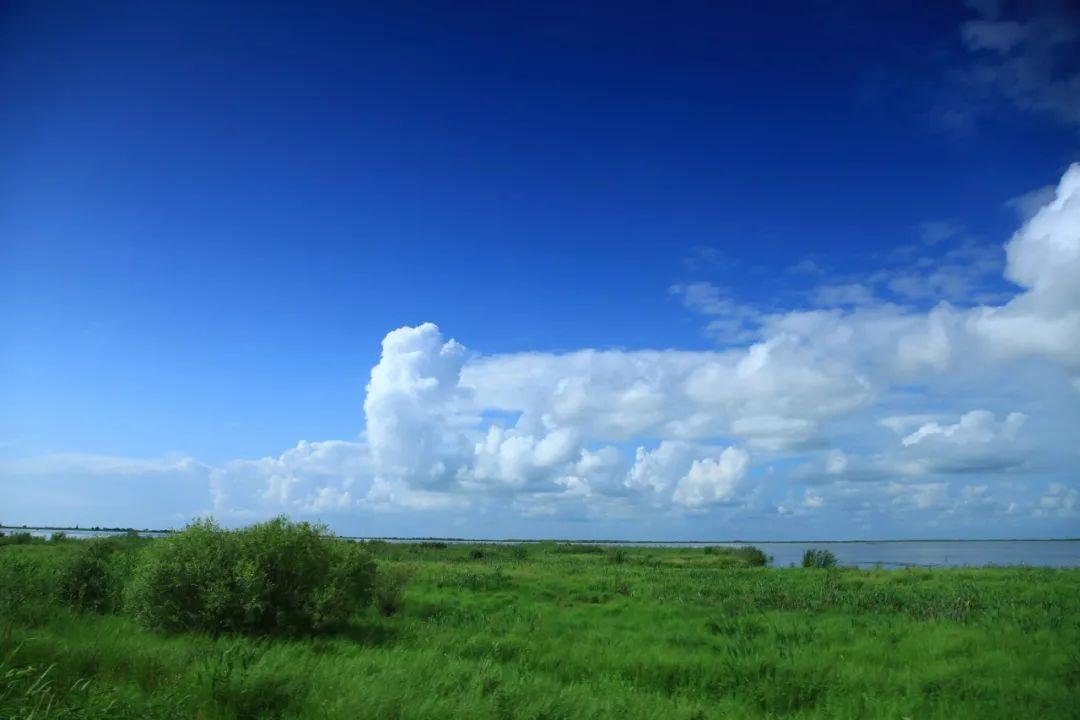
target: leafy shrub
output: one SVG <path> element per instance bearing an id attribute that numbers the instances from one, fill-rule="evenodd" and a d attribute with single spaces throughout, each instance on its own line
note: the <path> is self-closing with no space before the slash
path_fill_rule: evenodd
<path id="1" fill-rule="evenodd" d="M 384 616 L 392 616 L 400 610 L 404 603 L 404 589 L 411 575 L 407 568 L 399 566 L 381 568 L 376 575 L 373 592 L 375 608 Z"/>
<path id="2" fill-rule="evenodd" d="M 513 544 L 509 550 L 511 558 L 517 561 L 522 561 L 527 560 L 529 555 L 528 550 L 524 544 Z"/>
<path id="3" fill-rule="evenodd" d="M 110 562 L 116 548 L 115 544 L 104 540 L 89 540 L 82 545 L 72 560 L 59 570 L 57 588 L 60 601 L 80 611 L 101 612 L 113 611 L 120 606 L 123 582 L 119 563 L 114 564 Z"/>
<path id="4" fill-rule="evenodd" d="M 50 596 L 46 580 L 36 563 L 24 557 L 14 556 L 0 556 L 0 640 L 8 641 L 16 625 L 31 625 L 42 619 L 50 610 L 48 600 Z"/>
<path id="5" fill-rule="evenodd" d="M 283 517 L 235 531 L 225 531 L 209 519 L 190 524 L 184 531 L 154 542 L 142 557 L 126 592 L 126 605 L 143 626 L 171 630 L 197 629 L 214 633 L 229 632 L 298 634 L 329 629 L 345 624 L 349 616 L 366 606 L 371 601 L 376 572 L 374 562 L 360 545 L 330 537 L 323 526 L 290 522 Z"/>
<path id="6" fill-rule="evenodd" d="M 439 541 L 422 541 L 417 544 L 419 548 L 432 549 L 445 549 L 448 547 L 447 543 Z"/>
<path id="7" fill-rule="evenodd" d="M 703 549 L 705 555 L 718 555 L 728 558 L 734 558 L 741 561 L 746 565 L 753 567 L 758 567 L 767 565 L 772 559 L 758 548 L 754 546 L 740 546 L 736 547 L 722 546 L 705 546 Z"/>
<path id="8" fill-rule="evenodd" d="M 613 564 L 621 564 L 626 561 L 627 555 L 623 548 L 612 548 L 607 555 L 608 561 Z"/>
<path id="9" fill-rule="evenodd" d="M 596 545 L 579 543 L 558 543 L 554 545 L 553 552 L 561 554 L 602 554 L 606 552 L 606 548 L 600 545 Z"/>
<path id="10" fill-rule="evenodd" d="M 769 557 L 761 550 L 754 546 L 741 546 L 733 550 L 732 554 L 744 560 L 746 564 L 752 567 L 759 567 L 767 565 L 769 561 Z"/>
<path id="11" fill-rule="evenodd" d="M 836 557 L 829 549 L 818 549 L 812 548 L 806 550 L 803 555 L 802 562 L 802 567 L 807 568 L 830 568 L 836 566 Z"/>
<path id="12" fill-rule="evenodd" d="M 484 551 L 478 548 L 473 548 L 475 549 L 470 550 L 468 556 L 470 559 L 477 560 L 484 559 L 485 555 Z"/>
<path id="13" fill-rule="evenodd" d="M 63 541 L 67 539 L 67 534 L 62 531 L 57 531 L 50 534 L 49 543 L 58 543 Z"/>
<path id="14" fill-rule="evenodd" d="M 5 536 L 0 537 L 0 546 L 13 545 L 21 545 L 43 543 L 45 538 L 37 537 L 28 532 L 16 532 Z"/>

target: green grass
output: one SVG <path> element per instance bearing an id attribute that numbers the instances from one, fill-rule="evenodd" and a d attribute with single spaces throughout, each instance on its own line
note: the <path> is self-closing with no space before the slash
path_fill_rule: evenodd
<path id="1" fill-rule="evenodd" d="M 0 574 L 20 567 L 26 607 L 8 607 L 8 638 L 0 630 L 0 718 L 573 718 L 1053 718 L 1077 717 L 1080 706 L 1080 571 L 1022 568 L 927 570 L 779 569 L 748 566 L 749 554 L 697 549 L 627 548 L 618 556 L 606 549 L 549 543 L 523 546 L 459 546 L 368 544 L 381 569 L 410 576 L 397 612 L 387 617 L 375 607 L 357 616 L 343 632 L 292 639 L 143 631 L 127 614 L 81 614 L 51 600 L 56 574 L 78 551 L 78 541 L 0 546 Z M 137 555 L 152 541 L 123 538 L 119 552 Z"/>

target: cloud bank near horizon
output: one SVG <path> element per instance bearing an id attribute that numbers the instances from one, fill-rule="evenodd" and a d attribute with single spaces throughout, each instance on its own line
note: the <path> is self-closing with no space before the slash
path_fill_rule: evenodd
<path id="1" fill-rule="evenodd" d="M 1076 476 L 1080 422 L 1080 165 L 1073 165 L 1004 247 L 1004 276 L 1016 289 L 997 303 L 974 291 L 978 282 L 967 259 L 992 257 L 962 239 L 933 266 L 857 279 L 830 277 L 814 265 L 821 282 L 803 306 L 781 310 L 740 304 L 704 280 L 673 285 L 672 291 L 720 343 L 716 350 L 586 350 L 483 355 L 470 350 L 430 323 L 395 329 L 383 338 L 380 361 L 371 371 L 364 404 L 366 426 L 359 439 L 303 442 L 275 457 L 207 465 L 188 457 L 144 460 L 68 454 L 0 462 L 0 475 L 15 492 L 13 508 L 43 502 L 58 479 L 74 480 L 88 495 L 69 499 L 73 507 L 107 508 L 109 492 L 167 494 L 178 522 L 200 512 L 240 522 L 281 512 L 326 518 L 426 516 L 439 528 L 581 527 L 580 537 L 648 523 L 670 535 L 749 532 L 779 536 L 827 527 L 840 516 L 862 534 L 909 528 L 912 534 L 993 527 L 1054 532 L 1076 527 L 1080 514 Z M 960 231 L 937 225 L 926 230 L 926 245 L 950 242 Z"/>

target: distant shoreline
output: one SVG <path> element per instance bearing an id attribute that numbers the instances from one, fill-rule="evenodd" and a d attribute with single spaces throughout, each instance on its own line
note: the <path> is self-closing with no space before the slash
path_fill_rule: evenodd
<path id="1" fill-rule="evenodd" d="M 361 536 L 339 535 L 343 539 L 358 540 L 413 542 L 498 543 L 532 543 L 551 542 L 585 544 L 691 545 L 756 544 L 840 544 L 863 543 L 883 544 L 888 543 L 935 543 L 939 542 L 962 543 L 1021 542 L 1080 542 L 1080 537 L 1048 538 L 1015 538 L 971 539 L 949 538 L 895 539 L 859 539 L 837 540 L 815 539 L 785 540 L 746 540 L 740 539 L 718 540 L 647 540 L 615 539 L 521 538 L 474 538 L 421 536 Z M 156 529 L 121 527 L 75 527 L 32 525 L 0 525 L 0 531 L 32 531 L 97 532 L 164 534 L 180 532 L 176 529 Z"/>

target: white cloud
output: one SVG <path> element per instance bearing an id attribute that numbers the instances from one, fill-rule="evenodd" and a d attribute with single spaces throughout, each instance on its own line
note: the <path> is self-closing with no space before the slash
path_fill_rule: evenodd
<path id="1" fill-rule="evenodd" d="M 1020 427 L 1027 418 L 1021 413 L 1011 413 L 1000 424 L 996 422 L 992 412 L 976 410 L 964 414 L 957 423 L 943 426 L 936 422 L 928 422 L 903 439 L 902 444 L 907 447 L 923 442 L 939 442 L 957 445 L 980 444 L 989 444 L 999 440 L 1014 440 Z"/>
<path id="2" fill-rule="evenodd" d="M 344 441 L 303 442 L 275 457 L 233 460 L 211 470 L 209 477 L 211 497 L 210 512 L 223 517 L 274 514 L 284 512 L 311 514 L 349 510 L 357 505 L 363 488 L 371 477 L 371 463 L 368 449 L 363 443 Z"/>
<path id="3" fill-rule="evenodd" d="M 700 507 L 708 505 L 729 503 L 735 500 L 749 463 L 749 455 L 742 449 L 730 447 L 723 450 L 717 458 L 710 457 L 694 461 L 689 470 L 678 482 L 673 497 L 675 503 L 689 507 Z"/>
<path id="4" fill-rule="evenodd" d="M 698 453 L 692 444 L 682 441 L 663 441 L 654 450 L 648 451 L 644 446 L 636 449 L 634 463 L 626 478 L 626 485 L 631 488 L 648 489 L 657 495 L 669 491 L 680 476 L 684 474 L 695 460 Z"/>
<path id="5" fill-rule="evenodd" d="M 871 290 L 861 283 L 845 283 L 841 284 L 830 284 L 822 285 L 816 288 L 812 296 L 813 304 L 826 307 L 833 307 L 855 305 L 865 305 L 872 304 L 875 299 Z"/>
<path id="6" fill-rule="evenodd" d="M 1072 165 L 1059 183 L 1054 199 L 1027 221 L 1006 245 L 1007 259 L 1006 276 L 1025 290 L 1002 306 L 981 308 L 973 312 L 968 321 L 968 328 L 975 335 L 985 339 L 993 350 L 1012 356 L 1041 355 L 1058 361 L 1080 373 L 1080 165 Z"/>
<path id="7" fill-rule="evenodd" d="M 1072 389 L 1080 379 L 1080 165 L 1064 175 L 1052 200 L 1029 218 L 1007 244 L 1006 276 L 1021 288 L 1009 301 L 971 308 L 944 302 L 921 308 L 854 291 L 836 307 L 767 312 L 739 305 L 708 283 L 677 285 L 671 291 L 708 321 L 732 321 L 747 338 L 740 346 L 695 352 L 674 350 L 586 350 L 485 355 L 470 352 L 429 323 L 387 333 L 365 397 L 366 431 L 358 441 L 303 442 L 277 456 L 236 460 L 211 467 L 188 457 L 145 460 L 62 454 L 0 464 L 0 476 L 28 486 L 39 478 L 68 477 L 201 485 L 208 491 L 183 512 L 211 511 L 232 519 L 283 512 L 310 515 L 413 510 L 437 513 L 509 513 L 556 518 L 681 516 L 783 508 L 783 514 L 804 518 L 830 512 L 910 511 L 1006 513 L 1007 507 L 1057 518 L 1075 509 L 1075 489 L 1060 483 L 1043 494 L 998 498 L 998 485 L 1014 475 L 1062 472 L 1061 451 L 1048 452 L 1080 415 Z M 939 281 L 931 262 L 919 287 L 933 297 L 974 286 Z M 959 266 L 983 256 L 973 250 L 948 248 L 951 237 L 940 237 L 938 258 Z M 896 272 L 862 283 L 823 282 L 821 288 L 881 288 L 903 276 Z M 937 236 L 952 235 L 952 228 L 936 228 Z"/>
<path id="8" fill-rule="evenodd" d="M 1046 205 L 1053 201 L 1057 189 L 1055 185 L 1047 185 L 1021 194 L 1006 201 L 1006 206 L 1014 210 L 1022 221 L 1027 221 Z"/>
<path id="9" fill-rule="evenodd" d="M 669 293 L 679 298 L 685 307 L 694 312 L 711 317 L 705 329 L 708 335 L 725 344 L 745 342 L 753 337 L 756 326 L 762 315 L 761 311 L 755 307 L 739 303 L 724 295 L 720 288 L 708 282 L 695 282 L 686 284 L 677 284 L 669 287 Z"/>
<path id="10" fill-rule="evenodd" d="M 81 453 L 57 453 L 32 458 L 5 460 L 0 460 L 0 475 L 30 477 L 63 475 L 129 477 L 152 477 L 166 475 L 199 475 L 208 468 L 189 456 L 145 459 Z"/>
<path id="11" fill-rule="evenodd" d="M 948 500 L 948 484 L 943 482 L 933 482 L 929 483 L 916 483 L 912 484 L 890 483 L 886 489 L 887 493 L 893 496 L 892 504 L 902 508 L 912 508 L 920 510 L 927 510 L 944 506 Z"/>
<path id="12" fill-rule="evenodd" d="M 1038 506 L 1036 512 L 1040 515 L 1052 515 L 1060 517 L 1073 517 L 1080 516 L 1080 492 L 1061 483 L 1050 483 L 1047 489 L 1039 499 Z"/>
<path id="13" fill-rule="evenodd" d="M 391 332 L 383 339 L 381 360 L 372 370 L 364 405 L 367 420 L 366 434 L 376 475 L 387 480 L 396 479 L 428 488 L 445 487 L 453 483 L 471 456 L 473 444 L 467 431 L 475 420 L 466 414 L 469 399 L 467 391 L 459 383 L 461 371 L 466 359 L 466 349 L 452 339 L 444 342 L 437 327 L 430 322 L 416 327 L 404 327 Z"/>

